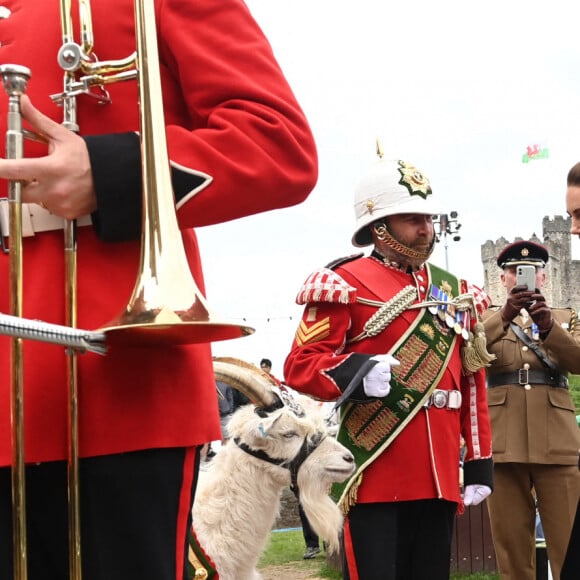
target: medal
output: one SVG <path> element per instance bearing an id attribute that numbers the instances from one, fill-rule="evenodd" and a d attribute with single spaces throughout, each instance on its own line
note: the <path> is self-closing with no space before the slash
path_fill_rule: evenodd
<path id="1" fill-rule="evenodd" d="M 455 319 L 456 319 L 453 329 L 456 334 L 461 334 L 463 328 L 461 323 L 463 319 L 463 313 L 458 311 L 457 310 Z"/>
<path id="2" fill-rule="evenodd" d="M 445 322 L 450 329 L 454 328 L 454 327 L 456 320 L 456 315 L 457 315 L 455 307 L 452 303 L 447 306 L 447 314 Z"/>
<path id="3" fill-rule="evenodd" d="M 437 314 L 440 320 L 444 322 L 445 322 L 446 316 L 446 312 L 447 306 L 444 304 L 439 306 Z M 438 291 L 440 292 L 440 299 L 446 302 L 447 301 L 447 297 L 442 291 Z"/>
<path id="4" fill-rule="evenodd" d="M 437 300 L 438 298 L 438 291 L 437 287 L 432 284 L 430 287 L 429 294 L 429 298 L 433 300 Z M 438 306 L 436 304 L 428 306 L 428 311 L 434 316 L 436 315 L 438 310 Z"/>

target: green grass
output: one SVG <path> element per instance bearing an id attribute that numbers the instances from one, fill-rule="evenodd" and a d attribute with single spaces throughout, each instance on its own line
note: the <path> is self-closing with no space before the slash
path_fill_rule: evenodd
<path id="1" fill-rule="evenodd" d="M 342 575 L 328 566 L 323 552 L 315 560 L 303 560 L 303 555 L 305 548 L 304 540 L 300 529 L 281 532 L 272 532 L 268 545 L 258 565 L 259 569 L 271 566 L 282 565 L 290 563 L 298 569 L 308 569 L 322 578 L 333 580 L 342 580 Z M 451 580 L 499 580 L 499 575 L 479 572 L 471 574 L 451 574 Z"/>
<path id="2" fill-rule="evenodd" d="M 293 531 L 275 532 L 272 533 L 267 547 L 259 562 L 258 569 L 269 566 L 282 565 L 290 563 L 298 569 L 308 569 L 312 571 L 322 578 L 334 580 L 342 580 L 342 575 L 328 566 L 323 552 L 312 560 L 304 560 L 303 556 L 305 549 L 305 544 L 301 530 Z"/>
<path id="3" fill-rule="evenodd" d="M 275 532 L 272 533 L 267 548 L 259 562 L 259 567 L 283 564 L 292 561 L 301 559 L 305 549 L 304 539 L 301 531 L 293 531 Z"/>

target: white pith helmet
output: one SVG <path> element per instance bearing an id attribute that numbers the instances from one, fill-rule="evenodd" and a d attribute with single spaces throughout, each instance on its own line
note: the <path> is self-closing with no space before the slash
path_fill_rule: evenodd
<path id="1" fill-rule="evenodd" d="M 368 226 L 374 222 L 384 217 L 397 214 L 409 213 L 428 214 L 435 215 L 438 211 L 431 201 L 432 190 L 428 179 L 415 166 L 400 160 L 385 160 L 381 158 L 359 182 L 356 188 L 354 205 L 356 221 L 356 229 L 352 239 L 353 246 L 362 247 L 372 244 L 372 238 Z"/>

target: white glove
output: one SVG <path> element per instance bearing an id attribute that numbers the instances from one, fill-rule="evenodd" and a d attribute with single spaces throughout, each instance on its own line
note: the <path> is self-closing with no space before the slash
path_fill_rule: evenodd
<path id="1" fill-rule="evenodd" d="M 485 485 L 475 484 L 465 486 L 464 498 L 464 502 L 465 506 L 475 505 L 479 504 L 491 494 L 491 488 Z"/>
<path id="2" fill-rule="evenodd" d="M 381 398 L 387 396 L 391 389 L 390 381 L 391 379 L 391 368 L 401 363 L 390 355 L 387 354 L 383 355 L 377 355 L 369 359 L 378 361 L 363 379 L 363 383 L 364 391 L 367 396 Z"/>

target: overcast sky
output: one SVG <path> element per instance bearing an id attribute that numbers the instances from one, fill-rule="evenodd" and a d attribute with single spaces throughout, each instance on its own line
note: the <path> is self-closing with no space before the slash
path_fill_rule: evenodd
<path id="1" fill-rule="evenodd" d="M 413 163 L 430 179 L 441 213 L 459 212 L 461 241 L 448 241 L 447 260 L 451 271 L 479 285 L 484 282 L 479 248 L 488 239 L 542 236 L 542 217 L 565 214 L 564 197 L 567 170 L 580 159 L 580 49 L 574 3 L 562 0 L 543 1 L 491 0 L 481 4 L 456 0 L 388 2 L 380 0 L 245 0 L 271 42 L 274 52 L 309 120 L 318 145 L 320 177 L 315 190 L 303 205 L 198 230 L 210 307 L 222 317 L 246 323 L 257 330 L 249 337 L 214 344 L 214 354 L 236 356 L 257 364 L 263 356 L 273 359 L 275 374 L 279 375 L 302 311 L 293 301 L 302 282 L 312 270 L 338 257 L 358 252 L 349 242 L 354 228 L 353 193 L 356 182 L 376 160 L 375 138 L 381 139 L 386 157 Z M 522 163 L 527 146 L 537 144 L 549 150 L 549 158 Z M 431 260 L 445 268 L 446 253 L 441 242 Z"/>

